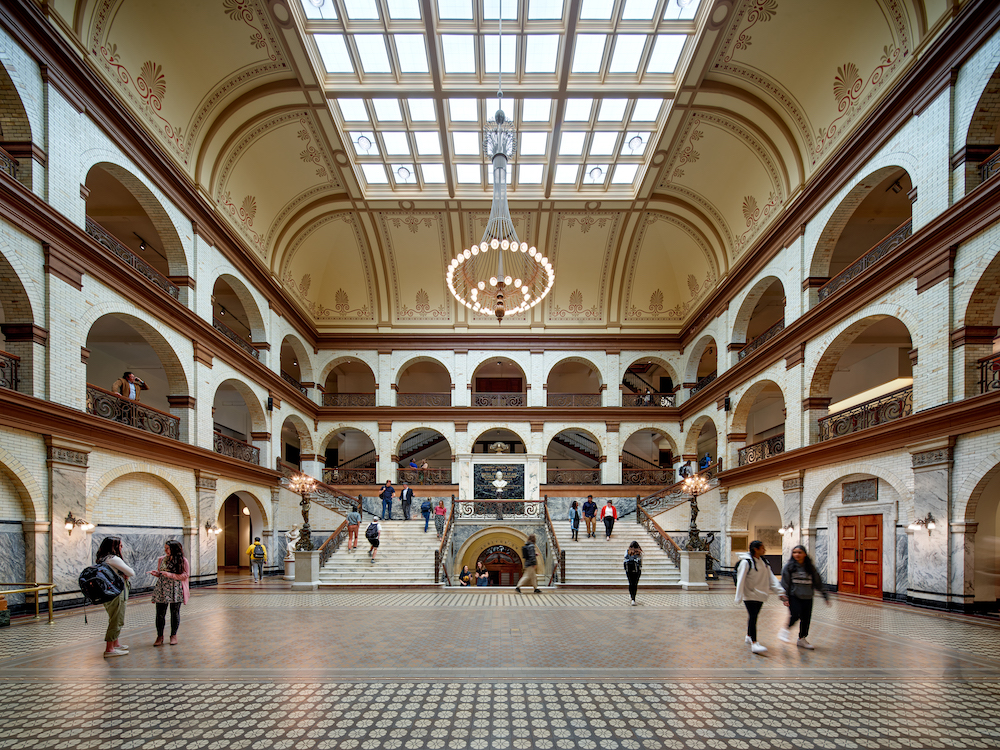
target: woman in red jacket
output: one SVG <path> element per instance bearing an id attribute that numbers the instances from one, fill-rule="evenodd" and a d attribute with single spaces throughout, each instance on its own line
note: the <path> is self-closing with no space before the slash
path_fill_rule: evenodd
<path id="1" fill-rule="evenodd" d="M 614 524 L 617 517 L 617 511 L 611 499 L 609 498 L 606 504 L 601 510 L 601 514 L 600 516 L 604 523 L 606 531 L 606 540 L 610 540 Z"/>

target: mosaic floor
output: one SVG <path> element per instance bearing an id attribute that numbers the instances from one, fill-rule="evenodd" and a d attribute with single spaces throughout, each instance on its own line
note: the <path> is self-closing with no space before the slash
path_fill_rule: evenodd
<path id="1" fill-rule="evenodd" d="M 760 620 L 761 639 L 771 651 L 753 656 L 743 642 L 745 609 L 733 604 L 732 593 L 640 593 L 640 607 L 627 607 L 624 593 L 403 592 L 395 591 L 293 594 L 278 582 L 257 587 L 200 590 L 183 609 L 179 645 L 153 648 L 153 605 L 141 598 L 130 602 L 122 641 L 131 645 L 130 656 L 104 660 L 101 653 L 106 617 L 101 607 L 59 615 L 54 625 L 22 621 L 0 632 L 0 748 L 142 748 L 363 749 L 654 748 L 1000 748 L 1000 626 L 963 617 L 837 598 L 829 608 L 818 603 L 810 640 L 818 647 L 810 653 L 776 639 L 785 610 L 776 600 L 766 605 Z"/>

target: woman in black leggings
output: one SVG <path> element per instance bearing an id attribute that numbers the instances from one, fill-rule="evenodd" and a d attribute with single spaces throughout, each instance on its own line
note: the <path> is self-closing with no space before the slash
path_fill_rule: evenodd
<path id="1" fill-rule="evenodd" d="M 813 605 L 814 591 L 819 591 L 829 606 L 829 599 L 821 578 L 812 561 L 803 546 L 797 544 L 792 551 L 792 557 L 782 571 L 781 583 L 788 596 L 788 603 L 790 614 L 788 625 L 779 631 L 779 637 L 782 641 L 791 642 L 790 629 L 799 621 L 798 647 L 809 650 L 814 648 L 807 639 L 809 632 Z"/>
<path id="2" fill-rule="evenodd" d="M 787 598 L 766 560 L 762 559 L 767 550 L 762 541 L 756 540 L 749 544 L 749 553 L 741 553 L 737 569 L 736 602 L 744 602 L 748 613 L 747 633 L 744 640 L 751 645 L 751 651 L 756 654 L 765 653 L 768 649 L 757 641 L 757 619 L 764 602 L 772 592 L 779 595 L 784 602 Z"/>
<path id="3" fill-rule="evenodd" d="M 624 567 L 629 584 L 629 593 L 631 605 L 635 607 L 638 581 L 641 575 L 642 559 L 642 549 L 637 541 L 633 541 L 626 552 L 624 559 Z"/>

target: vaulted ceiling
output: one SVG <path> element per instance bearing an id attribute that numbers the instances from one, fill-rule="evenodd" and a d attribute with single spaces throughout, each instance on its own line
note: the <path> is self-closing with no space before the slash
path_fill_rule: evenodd
<path id="1" fill-rule="evenodd" d="M 51 16 L 75 42 L 89 63 L 245 242 L 247 252 L 272 273 L 319 330 L 497 328 L 495 318 L 477 317 L 451 299 L 444 272 L 455 252 L 480 240 L 489 212 L 491 180 L 475 135 L 496 107 L 498 0 L 51 0 Z M 677 330 L 906 70 L 929 37 L 939 33 L 951 11 L 950 0 L 503 0 L 504 110 L 516 121 L 522 141 L 510 175 L 511 209 L 518 235 L 546 252 L 556 269 L 556 284 L 543 305 L 504 319 L 503 327 L 560 330 Z"/>

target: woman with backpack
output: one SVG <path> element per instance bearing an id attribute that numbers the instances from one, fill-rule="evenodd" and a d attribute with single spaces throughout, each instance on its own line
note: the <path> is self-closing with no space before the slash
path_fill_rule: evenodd
<path id="1" fill-rule="evenodd" d="M 380 519 L 376 516 L 366 529 L 365 537 L 371 546 L 369 553 L 373 564 L 380 544 Z"/>
<path id="2" fill-rule="evenodd" d="M 757 620 L 763 604 L 771 592 L 778 594 L 784 602 L 788 599 L 766 560 L 762 559 L 767 550 L 762 541 L 755 540 L 750 543 L 748 553 L 739 553 L 740 561 L 737 568 L 736 595 L 735 601 L 744 603 L 748 613 L 747 635 L 744 640 L 751 645 L 752 653 L 765 653 L 768 649 L 757 641 Z"/>
<path id="3" fill-rule="evenodd" d="M 122 560 L 123 546 L 121 538 L 116 536 L 110 536 L 104 538 L 99 546 L 96 557 L 96 564 L 108 566 L 124 580 L 121 593 L 113 599 L 104 604 L 109 617 L 109 622 L 105 637 L 106 647 L 104 654 L 105 658 L 128 655 L 129 651 L 127 645 L 120 644 L 119 637 L 124 624 L 126 607 L 129 590 L 128 580 L 135 575 L 135 571 Z"/>
<path id="4" fill-rule="evenodd" d="M 434 520 L 438 539 L 442 538 L 444 532 L 446 509 L 442 498 L 434 509 Z"/>
<path id="5" fill-rule="evenodd" d="M 641 547 L 637 541 L 633 541 L 627 550 L 624 557 L 624 567 L 628 581 L 631 606 L 636 606 L 637 585 L 641 575 L 642 561 L 642 557 L 643 553 Z"/>
<path id="6" fill-rule="evenodd" d="M 171 629 L 169 643 L 174 646 L 178 643 L 177 632 L 179 628 L 181 603 L 186 604 L 189 597 L 189 564 L 185 557 L 182 544 L 175 540 L 170 540 L 165 543 L 164 551 L 165 555 L 158 558 L 156 571 L 150 571 L 150 575 L 156 578 L 151 599 L 155 606 L 155 623 L 157 634 L 153 647 L 163 645 L 166 614 L 168 607 L 170 611 Z"/>
<path id="7" fill-rule="evenodd" d="M 574 500 L 571 504 L 569 511 L 569 519 L 571 534 L 571 538 L 576 541 L 579 541 L 578 534 L 581 516 L 578 506 L 578 501 Z"/>
<path id="8" fill-rule="evenodd" d="M 819 573 L 803 545 L 796 545 L 792 550 L 792 557 L 782 570 L 781 583 L 788 597 L 790 616 L 788 624 L 779 631 L 779 639 L 785 642 L 791 642 L 790 629 L 799 621 L 798 647 L 808 650 L 815 649 L 807 640 L 811 621 L 814 591 L 819 591 L 829 607 L 830 602 Z"/>

